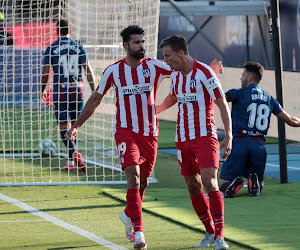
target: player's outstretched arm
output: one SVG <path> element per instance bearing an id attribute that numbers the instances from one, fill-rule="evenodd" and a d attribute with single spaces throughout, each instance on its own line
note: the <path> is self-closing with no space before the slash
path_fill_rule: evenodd
<path id="1" fill-rule="evenodd" d="M 89 62 L 86 63 L 81 66 L 83 67 L 86 74 L 86 77 L 92 91 L 92 93 L 95 89 L 95 79 L 94 74 L 92 70 L 91 66 Z"/>
<path id="2" fill-rule="evenodd" d="M 300 118 L 296 117 L 291 115 L 285 111 L 284 111 L 277 115 L 278 118 L 282 120 L 290 126 L 295 127 L 300 127 Z"/>
<path id="3" fill-rule="evenodd" d="M 174 96 L 170 94 L 169 94 L 160 105 L 156 105 L 155 109 L 157 114 L 169 108 L 174 105 L 177 101 L 177 98 Z"/>
<path id="4" fill-rule="evenodd" d="M 218 106 L 220 110 L 221 116 L 224 126 L 225 137 L 223 141 L 221 142 L 220 149 L 224 148 L 224 151 L 222 156 L 220 157 L 223 159 L 227 158 L 230 155 L 232 146 L 232 127 L 231 123 L 230 110 L 228 106 L 227 102 L 224 96 L 215 100 L 216 105 Z"/>
<path id="5" fill-rule="evenodd" d="M 77 131 L 82 124 L 94 113 L 98 105 L 100 104 L 103 97 L 104 96 L 100 94 L 96 91 L 95 91 L 88 100 L 83 109 L 81 114 L 73 125 L 70 130 L 69 129 L 65 135 L 65 138 L 69 140 L 75 140 L 77 132 Z"/>

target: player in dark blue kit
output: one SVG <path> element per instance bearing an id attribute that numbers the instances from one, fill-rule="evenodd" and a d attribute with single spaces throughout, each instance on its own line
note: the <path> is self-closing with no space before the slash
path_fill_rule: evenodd
<path id="1" fill-rule="evenodd" d="M 260 82 L 263 76 L 264 70 L 263 66 L 256 62 L 248 62 L 244 64 L 244 70 L 242 74 L 241 81 L 242 85 L 240 89 L 231 89 L 226 94 L 227 101 L 232 103 L 232 120 L 233 142 L 232 150 L 230 155 L 223 164 L 220 176 L 220 189 L 224 194 L 224 198 L 233 198 L 243 185 L 243 177 L 248 178 L 248 190 L 251 197 L 259 195 L 262 188 L 262 180 L 263 182 L 267 154 L 265 146 L 265 137 L 269 128 L 270 118 L 272 113 L 289 125 L 295 127 L 300 127 L 300 119 L 291 115 L 284 111 L 278 101 L 266 92 L 261 89 Z"/>
<path id="2" fill-rule="evenodd" d="M 45 90 L 48 80 L 51 67 L 53 68 L 53 99 L 55 115 L 59 126 L 62 140 L 68 151 L 68 160 L 64 170 L 69 171 L 74 170 L 74 161 L 78 167 L 80 172 L 85 172 L 86 168 L 83 163 L 81 154 L 76 151 L 76 142 L 65 139 L 64 135 L 71 126 L 76 121 L 82 110 L 83 106 L 83 101 L 82 68 L 85 70 L 87 79 L 89 83 L 91 90 L 94 91 L 95 82 L 92 70 L 89 63 L 86 51 L 81 44 L 68 37 L 71 31 L 67 20 L 59 20 L 57 23 L 57 31 L 58 39 L 45 49 L 41 82 L 42 85 L 41 90 L 42 95 L 40 100 L 45 101 L 47 94 Z"/>

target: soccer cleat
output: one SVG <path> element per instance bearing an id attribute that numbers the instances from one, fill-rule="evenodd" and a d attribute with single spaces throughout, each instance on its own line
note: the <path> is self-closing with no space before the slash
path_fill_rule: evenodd
<path id="1" fill-rule="evenodd" d="M 73 164 L 66 164 L 63 169 L 65 171 L 73 171 L 75 169 Z"/>
<path id="2" fill-rule="evenodd" d="M 229 249 L 229 247 L 225 241 L 225 240 L 222 239 L 221 236 L 218 235 L 216 239 L 217 240 L 214 240 L 216 250 L 220 250 Z"/>
<path id="3" fill-rule="evenodd" d="M 147 246 L 145 240 L 144 233 L 140 231 L 137 231 L 135 234 L 135 241 L 133 245 L 133 248 L 136 250 L 146 250 L 147 248 Z"/>
<path id="4" fill-rule="evenodd" d="M 84 173 L 86 172 L 86 168 L 84 162 L 82 160 L 82 155 L 78 152 L 74 152 L 73 154 L 73 158 L 75 163 L 78 167 L 80 173 Z"/>
<path id="5" fill-rule="evenodd" d="M 241 176 L 239 176 L 235 178 L 232 182 L 227 188 L 224 193 L 224 197 L 227 198 L 234 198 L 235 196 L 241 188 L 243 185 L 243 177 Z"/>
<path id="6" fill-rule="evenodd" d="M 134 230 L 132 225 L 131 220 L 125 213 L 125 211 L 121 211 L 119 214 L 119 217 L 120 219 L 123 223 L 125 227 L 125 232 L 127 239 L 131 242 L 135 242 L 135 235 Z"/>
<path id="7" fill-rule="evenodd" d="M 252 173 L 249 175 L 248 186 L 248 191 L 250 195 L 250 197 L 252 197 L 259 196 L 260 194 L 260 184 L 256 173 Z"/>
<path id="8" fill-rule="evenodd" d="M 213 242 L 214 244 L 214 234 L 209 234 L 211 233 L 206 232 L 205 236 L 201 242 L 201 243 L 196 246 L 195 248 L 205 248 L 209 247 Z"/>

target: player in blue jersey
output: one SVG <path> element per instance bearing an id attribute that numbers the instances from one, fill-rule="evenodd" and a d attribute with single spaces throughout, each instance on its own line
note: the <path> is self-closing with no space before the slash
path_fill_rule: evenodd
<path id="1" fill-rule="evenodd" d="M 62 140 L 68 151 L 68 160 L 66 165 L 63 169 L 67 171 L 74 170 L 74 161 L 78 167 L 80 172 L 85 172 L 86 168 L 83 163 L 81 154 L 76 149 L 76 141 L 70 141 L 65 138 L 64 135 L 70 127 L 76 121 L 82 110 L 83 104 L 82 67 L 85 71 L 86 75 L 89 84 L 92 91 L 94 91 L 95 82 L 93 73 L 89 63 L 86 51 L 80 43 L 73 40 L 69 37 L 71 31 L 67 20 L 62 19 L 57 22 L 57 33 L 58 39 L 53 43 L 47 47 L 44 56 L 41 83 L 41 100 L 45 102 L 47 94 L 45 90 L 49 77 L 51 66 L 53 69 L 53 99 L 55 115 L 59 126 Z"/>
<path id="2" fill-rule="evenodd" d="M 269 128 L 270 118 L 272 113 L 289 125 L 295 127 L 300 127 L 300 119 L 289 114 L 283 109 L 276 99 L 261 89 L 260 84 L 264 71 L 263 66 L 256 62 L 248 62 L 244 64 L 244 70 L 241 79 L 241 89 L 230 89 L 226 94 L 227 101 L 232 103 L 232 119 L 233 141 L 232 151 L 230 155 L 223 164 L 220 176 L 220 189 L 224 194 L 224 198 L 233 198 L 237 193 L 243 184 L 243 177 L 248 178 L 248 190 L 251 197 L 259 195 L 262 188 L 262 180 L 263 182 L 267 154 L 265 146 L 265 137 Z"/>

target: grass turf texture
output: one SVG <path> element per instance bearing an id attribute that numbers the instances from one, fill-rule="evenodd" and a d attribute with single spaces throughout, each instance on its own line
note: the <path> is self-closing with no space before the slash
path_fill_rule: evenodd
<path id="1" fill-rule="evenodd" d="M 235 199 L 225 199 L 225 236 L 229 241 L 230 247 L 236 246 L 238 250 L 240 246 L 232 244 L 235 242 L 250 246 L 247 248 L 260 249 L 298 249 L 300 242 L 298 235 L 300 231 L 300 219 L 298 215 L 300 194 L 298 191 L 300 187 L 300 183 L 279 184 L 279 180 L 274 178 L 266 177 L 264 187 L 260 197 L 249 197 L 247 188 L 242 188 Z M 195 215 L 183 177 L 179 174 L 179 169 L 175 156 L 159 153 L 156 168 L 156 176 L 160 182 L 156 184 L 151 184 L 147 191 L 142 205 L 145 210 L 179 223 L 195 230 L 199 230 L 204 231 L 202 224 Z M 125 189 L 104 189 L 105 193 L 120 200 L 125 200 Z"/>
<path id="2" fill-rule="evenodd" d="M 235 199 L 226 199 L 226 225 L 225 236 L 229 239 L 260 249 L 298 249 L 299 243 L 300 222 L 296 212 L 299 206 L 299 194 L 294 190 L 299 190 L 299 183 L 280 185 L 278 179 L 266 178 L 263 192 L 261 197 L 249 198 L 244 187 Z M 151 184 L 147 190 L 143 206 L 150 214 L 144 212 L 145 232 L 149 249 L 193 249 L 195 245 L 199 243 L 203 236 L 198 234 L 203 228 L 193 211 L 184 180 L 180 175 L 176 156 L 159 153 L 156 168 L 156 176 L 160 182 L 156 184 Z M 103 186 L 65 186 L 63 187 L 30 187 L 0 188 L 1 192 L 26 203 L 47 213 L 123 246 L 131 248 L 131 244 L 126 241 L 123 227 L 118 218 L 118 214 L 124 207 L 125 203 L 103 196 L 102 191 Z M 86 239 L 44 221 L 30 221 L 40 219 L 11 205 L 1 201 L 0 206 L 0 220 L 2 232 L 1 249 L 64 249 L 69 248 L 86 249 L 106 249 Z M 160 126 L 159 148 L 165 148 L 174 147 L 175 123 L 162 121 Z M 38 167 L 40 159 L 33 159 L 38 162 L 32 166 L 30 160 L 20 160 L 20 172 L 24 168 L 31 172 L 37 170 L 36 181 L 41 171 Z M 119 185 L 105 190 L 106 193 L 123 200 L 126 190 L 125 185 Z M 47 160 L 43 159 L 43 173 L 45 174 L 49 171 L 59 171 L 56 167 L 64 165 L 57 159 L 52 161 L 54 168 Z M 6 173 L 13 178 L 15 177 L 14 169 L 7 168 L 10 164 L 6 162 Z M 231 249 L 243 249 L 241 245 L 229 242 Z M 63 173 L 64 178 L 71 178 L 68 174 Z M 43 179 L 47 181 L 48 175 Z M 4 222 L 12 220 L 16 222 Z M 177 221 L 177 224 L 169 221 Z M 23 222 L 29 218 L 27 222 Z"/>
<path id="3" fill-rule="evenodd" d="M 23 202 L 41 211 L 73 225 L 95 234 L 107 240 L 132 250 L 132 244 L 125 238 L 124 227 L 118 217 L 119 212 L 123 210 L 125 204 L 115 199 L 111 199 L 103 194 L 101 186 L 90 186 L 85 185 L 81 186 L 10 187 L 1 188 L 0 192 Z M 41 219 L 41 218 L 26 212 L 13 205 L 0 200 L 1 249 L 108 249 L 81 236 Z M 158 216 L 146 212 L 143 214 L 144 222 L 144 229 L 149 250 L 154 249 L 160 250 L 169 249 L 193 249 L 200 241 L 204 236 L 198 232 L 172 222 Z M 246 249 L 236 245 L 231 245 L 232 249 Z"/>
<path id="4" fill-rule="evenodd" d="M 230 241 L 229 246 L 233 242 L 237 242 L 250 248 L 263 249 L 298 249 L 300 244 L 300 240 L 298 236 L 300 231 L 298 211 L 300 194 L 297 190 L 300 188 L 300 183 L 292 183 L 283 185 L 280 184 L 265 186 L 262 196 L 254 198 L 249 197 L 245 188 L 241 192 L 237 198 L 233 199 L 225 199 L 225 238 Z M 205 230 L 201 223 L 198 219 L 192 207 L 187 190 L 177 188 L 173 189 L 149 188 L 143 202 L 143 209 L 153 213 L 184 225 L 190 228 L 203 231 Z M 121 200 L 125 200 L 125 190 L 109 189 L 103 190 L 111 196 Z"/>
<path id="5" fill-rule="evenodd" d="M 280 184 L 277 179 L 265 178 L 266 185 L 260 197 L 254 198 L 249 198 L 245 187 L 243 188 L 235 199 L 225 199 L 226 226 L 225 233 L 226 238 L 240 243 L 228 242 L 232 249 L 297 249 L 300 244 L 298 235 L 300 230 L 300 222 L 297 213 L 299 205 L 299 193 L 300 183 Z M 131 244 L 124 238 L 124 229 L 118 218 L 118 214 L 124 207 L 125 203 L 103 196 L 102 190 L 119 199 L 125 200 L 126 185 L 112 186 L 86 186 L 82 186 L 32 187 L 10 187 L 0 188 L 0 192 L 26 203 L 44 212 L 102 237 L 117 244 L 131 248 Z M 204 236 L 200 232 L 204 229 L 193 211 L 184 180 L 180 175 L 176 157 L 167 154 L 159 153 L 156 168 L 156 175 L 160 182 L 156 184 L 151 184 L 147 190 L 143 204 L 144 209 L 151 212 L 143 214 L 146 237 L 149 249 L 193 249 Z M 22 222 L 26 220 L 34 220 L 38 218 L 4 202 L 0 202 L 0 222 L 3 234 L 1 244 L 1 249 L 64 249 L 68 248 L 87 249 L 106 249 L 82 237 L 43 221 L 34 221 Z M 239 244 L 245 244 L 250 246 L 245 248 Z M 17 222 L 2 222 L 11 220 Z"/>

